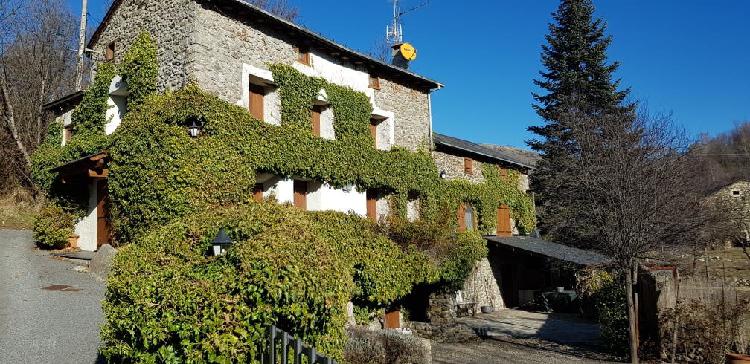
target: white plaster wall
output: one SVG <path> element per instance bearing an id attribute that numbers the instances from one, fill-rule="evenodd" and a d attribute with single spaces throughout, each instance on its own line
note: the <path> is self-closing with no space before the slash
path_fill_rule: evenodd
<path id="1" fill-rule="evenodd" d="M 331 83 L 343 86 L 347 86 L 357 91 L 363 92 L 373 99 L 375 91 L 369 88 L 369 73 L 354 68 L 350 65 L 346 66 L 336 63 L 316 53 L 311 53 L 311 66 L 295 62 L 293 67 L 304 74 L 313 77 L 320 77 Z"/>
<path id="2" fill-rule="evenodd" d="M 320 128 L 321 138 L 331 140 L 335 140 L 334 119 L 334 115 L 332 107 L 327 107 L 322 110 L 321 115 L 321 130 Z"/>
<path id="3" fill-rule="evenodd" d="M 419 200 L 410 200 L 407 204 L 407 217 L 408 221 L 413 222 L 417 221 L 419 219 L 420 215 L 420 205 Z"/>
<path id="4" fill-rule="evenodd" d="M 113 96 L 115 95 L 109 97 L 107 103 L 106 120 L 108 121 L 105 125 L 105 134 L 108 135 L 114 133 L 121 123 L 127 108 L 127 98 L 122 96 Z"/>
<path id="5" fill-rule="evenodd" d="M 365 192 L 361 192 L 354 188 L 349 191 L 335 188 L 325 183 L 313 182 L 309 182 L 308 187 L 308 210 L 313 211 L 336 211 L 346 213 L 353 213 L 365 217 L 367 214 L 367 200 Z"/>
<path id="6" fill-rule="evenodd" d="M 75 233 L 80 237 L 78 243 L 81 250 L 86 251 L 97 251 L 97 182 L 90 182 L 88 186 L 89 199 L 88 204 L 88 211 L 87 215 L 77 222 L 75 226 Z"/>
<path id="7" fill-rule="evenodd" d="M 388 198 L 381 198 L 376 201 L 376 207 L 377 221 L 379 222 L 387 218 L 390 213 L 390 204 Z"/>
<path id="8" fill-rule="evenodd" d="M 264 198 L 275 198 L 277 202 L 281 204 L 288 203 L 293 204 L 294 200 L 294 189 L 293 180 L 289 179 L 278 179 L 270 183 L 264 184 Z"/>

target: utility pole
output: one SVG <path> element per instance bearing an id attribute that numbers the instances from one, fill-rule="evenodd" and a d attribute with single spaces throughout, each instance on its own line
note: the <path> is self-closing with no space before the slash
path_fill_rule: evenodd
<path id="1" fill-rule="evenodd" d="M 80 91 L 82 88 L 82 82 L 84 66 L 85 42 L 86 35 L 87 21 L 87 4 L 88 0 L 82 0 L 81 23 L 80 21 L 79 39 L 78 60 L 76 78 L 76 91 Z"/>

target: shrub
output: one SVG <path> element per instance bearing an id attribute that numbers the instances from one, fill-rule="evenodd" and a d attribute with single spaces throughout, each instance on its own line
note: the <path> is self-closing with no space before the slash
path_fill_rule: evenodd
<path id="1" fill-rule="evenodd" d="M 749 335 L 747 329 L 750 325 L 750 301 L 746 300 L 723 304 L 698 300 L 693 300 L 688 302 L 679 302 L 676 308 L 668 309 L 661 313 L 659 318 L 661 331 L 662 343 L 661 349 L 663 358 L 682 363 L 723 363 L 725 353 L 732 352 L 749 354 L 750 350 Z M 676 323 L 677 333 L 676 357 L 671 359 L 673 336 Z"/>
<path id="2" fill-rule="evenodd" d="M 68 243 L 68 238 L 74 234 L 75 215 L 65 211 L 62 207 L 54 203 L 48 203 L 39 213 L 33 225 L 33 234 L 34 240 L 39 247 L 49 249 L 60 249 L 66 247 Z"/>
<path id="3" fill-rule="evenodd" d="M 219 209 L 189 216 L 152 231 L 122 249 L 116 257 L 109 281 L 104 308 L 106 322 L 102 329 L 102 354 L 111 360 L 130 362 L 162 362 L 171 360 L 201 362 L 245 362 L 255 358 L 266 327 L 275 324 L 329 355 L 341 358 L 345 342 L 346 303 L 355 297 L 378 304 L 387 304 L 410 290 L 411 286 L 427 276 L 420 269 L 430 270 L 429 260 L 423 254 L 402 250 L 386 238 L 378 235 L 362 218 L 336 213 L 307 213 L 291 207 L 267 203 L 253 203 L 243 207 Z M 225 257 L 205 257 L 210 244 L 220 227 L 227 227 L 235 243 Z"/>
<path id="4" fill-rule="evenodd" d="M 429 341 L 410 335 L 404 335 L 390 330 L 372 331 L 362 328 L 355 327 L 347 330 L 349 338 L 344 353 L 345 362 L 355 364 L 394 364 L 398 363 L 427 364 L 432 362 L 431 347 Z"/>
<path id="5" fill-rule="evenodd" d="M 627 355 L 629 346 L 629 329 L 627 299 L 624 283 L 620 276 L 604 269 L 598 268 L 588 268 L 580 271 L 576 274 L 577 282 L 577 289 L 585 315 L 592 316 L 599 320 L 602 338 L 605 345 L 613 354 L 622 355 Z"/>

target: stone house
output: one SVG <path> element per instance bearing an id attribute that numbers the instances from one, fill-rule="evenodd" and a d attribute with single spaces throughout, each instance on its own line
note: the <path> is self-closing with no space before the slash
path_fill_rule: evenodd
<path id="1" fill-rule="evenodd" d="M 730 247 L 737 243 L 744 242 L 747 244 L 750 240 L 750 181 L 746 181 L 740 180 L 721 187 L 715 190 L 707 196 L 706 203 L 715 207 L 727 218 L 725 222 L 727 233 L 726 240 L 723 245 Z"/>
<path id="2" fill-rule="evenodd" d="M 441 88 L 441 84 L 399 67 L 381 62 L 343 46 L 301 27 L 239 0 L 115 0 L 87 46 L 94 63 L 119 61 L 138 34 L 146 30 L 156 39 L 159 64 L 158 91 L 179 89 L 191 82 L 228 102 L 245 107 L 258 119 L 277 126 L 281 121 L 281 103 L 269 64 L 288 64 L 307 76 L 320 77 L 331 83 L 349 87 L 368 96 L 373 106 L 370 129 L 378 149 L 388 150 L 396 146 L 412 150 L 432 147 L 432 126 L 431 93 Z M 325 210 L 351 212 L 377 220 L 388 214 L 387 197 L 358 190 L 356 185 L 337 189 L 324 182 L 261 173 L 257 175 L 256 198 L 273 198 L 282 203 L 290 203 L 310 211 Z M 89 179 L 90 214 L 76 225 L 76 232 L 81 236 L 80 249 L 95 250 L 107 241 L 106 219 L 96 218 L 107 214 L 95 205 L 106 197 L 95 195 L 106 193 L 106 179 Z M 115 77 L 111 82 L 108 104 L 106 134 L 111 134 L 118 128 L 127 108 L 128 85 L 119 77 Z M 322 138 L 335 139 L 333 112 L 329 106 L 325 92 L 321 90 L 312 112 L 314 133 Z M 58 115 L 64 126 L 63 144 L 71 137 L 70 114 L 80 100 L 80 96 L 72 100 L 49 103 L 46 107 Z M 82 160 L 58 170 L 85 174 L 91 161 Z M 409 203 L 409 216 L 413 219 L 418 216 L 417 202 Z"/>

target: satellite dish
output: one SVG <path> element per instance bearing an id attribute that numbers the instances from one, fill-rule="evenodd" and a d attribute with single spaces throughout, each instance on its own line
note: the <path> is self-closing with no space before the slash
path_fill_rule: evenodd
<path id="1" fill-rule="evenodd" d="M 412 45 L 408 43 L 403 43 L 405 44 L 400 45 L 399 50 L 402 56 L 408 61 L 412 61 L 416 59 L 417 57 L 417 53 L 416 49 Z"/>

